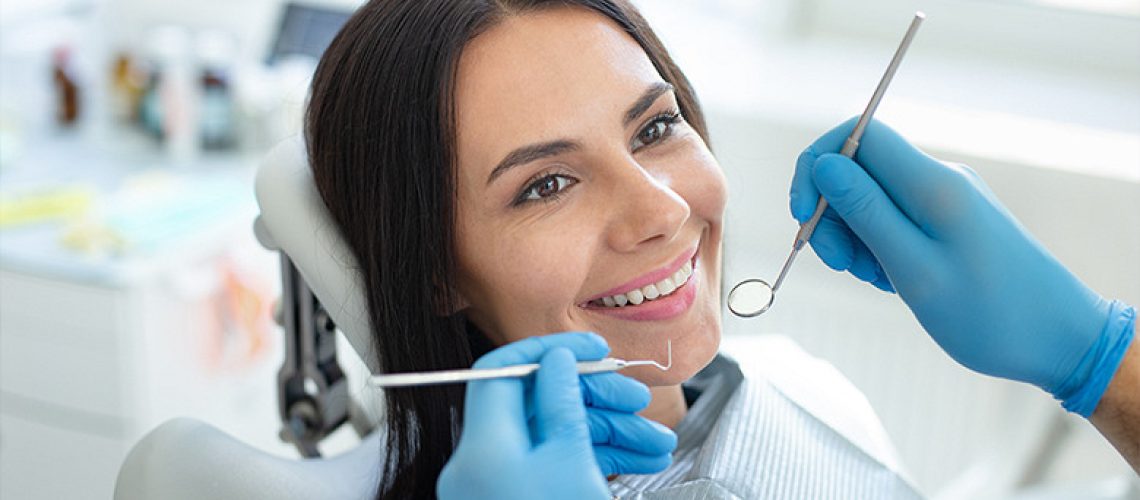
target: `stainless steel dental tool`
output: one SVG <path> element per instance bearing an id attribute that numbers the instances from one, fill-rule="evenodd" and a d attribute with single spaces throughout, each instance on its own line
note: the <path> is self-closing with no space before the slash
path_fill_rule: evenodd
<path id="1" fill-rule="evenodd" d="M 812 217 L 800 227 L 792 246 L 792 250 L 782 268 L 774 285 L 770 285 L 762 279 L 747 279 L 735 285 L 728 295 L 727 303 L 730 311 L 738 317 L 755 317 L 767 311 L 773 303 L 776 291 L 780 288 L 800 250 L 806 245 L 828 206 L 826 200 L 821 196 Z M 873 116 L 902 59 L 925 16 L 923 12 L 916 12 L 912 21 L 867 106 L 857 122 L 854 129 L 843 145 L 840 154 L 849 158 L 853 158 L 859 146 L 859 142 L 867 125 Z"/>
<path id="2" fill-rule="evenodd" d="M 540 365 L 536 363 L 485 369 L 465 369 L 372 375 L 368 384 L 374 387 L 399 387 L 461 383 L 473 380 L 525 377 L 538 370 Z M 614 358 L 605 358 L 597 361 L 577 362 L 577 370 L 578 374 L 586 374 L 610 372 L 637 366 L 653 366 L 663 371 L 669 370 L 672 364 L 671 341 L 667 341 L 667 362 L 664 366 L 653 360 L 625 360 Z"/>

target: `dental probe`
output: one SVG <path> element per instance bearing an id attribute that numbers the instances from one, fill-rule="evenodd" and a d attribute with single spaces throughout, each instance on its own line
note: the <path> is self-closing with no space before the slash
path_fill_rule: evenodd
<path id="1" fill-rule="evenodd" d="M 791 252 L 784 264 L 774 284 L 770 286 L 764 281 L 759 279 L 751 279 L 740 282 L 732 290 L 729 295 L 728 305 L 731 312 L 740 317 L 753 317 L 767 311 L 774 299 L 775 293 L 781 286 L 799 252 L 809 241 L 828 206 L 827 202 L 821 195 L 812 217 L 802 225 L 796 235 Z M 848 158 L 853 158 L 865 129 L 875 112 L 926 14 L 917 11 L 903 38 L 863 113 L 839 153 Z"/>
<path id="2" fill-rule="evenodd" d="M 527 376 L 538 370 L 541 365 L 533 363 L 486 369 L 465 369 L 374 375 L 369 378 L 369 385 L 376 387 L 399 387 L 461 383 L 473 380 L 504 378 L 518 378 Z M 638 366 L 653 366 L 663 371 L 670 370 L 672 362 L 671 340 L 667 344 L 667 365 L 662 365 L 653 360 L 627 360 L 612 358 L 577 363 L 577 374 L 589 374 L 611 372 Z"/>

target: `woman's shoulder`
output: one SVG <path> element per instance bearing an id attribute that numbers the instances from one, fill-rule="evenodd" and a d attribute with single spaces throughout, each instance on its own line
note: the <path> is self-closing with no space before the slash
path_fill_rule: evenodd
<path id="1" fill-rule="evenodd" d="M 863 393 L 829 362 L 811 355 L 790 338 L 781 334 L 726 336 L 722 342 L 721 352 L 734 360 L 746 379 L 753 384 L 767 384 L 774 388 L 803 410 L 831 428 L 888 468 L 901 474 L 903 469 L 897 453 L 875 411 Z"/>

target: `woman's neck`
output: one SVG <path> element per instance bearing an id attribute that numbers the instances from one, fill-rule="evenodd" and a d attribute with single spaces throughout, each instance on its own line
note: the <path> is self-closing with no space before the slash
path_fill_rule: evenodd
<path id="1" fill-rule="evenodd" d="M 655 421 L 672 429 L 678 425 L 687 413 L 688 409 L 684 396 L 681 385 L 650 387 L 651 401 L 649 405 L 638 414 L 643 417 Z"/>

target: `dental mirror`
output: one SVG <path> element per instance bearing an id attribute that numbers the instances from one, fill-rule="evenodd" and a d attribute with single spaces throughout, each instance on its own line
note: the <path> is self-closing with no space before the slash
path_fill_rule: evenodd
<path id="1" fill-rule="evenodd" d="M 758 316 L 770 308 L 774 300 L 775 294 L 771 286 L 766 282 L 760 279 L 749 279 L 739 283 L 730 291 L 727 301 L 730 311 L 737 316 L 746 318 Z"/>
<path id="2" fill-rule="evenodd" d="M 807 244 L 828 206 L 827 201 L 821 196 L 812 217 L 801 226 L 792 245 L 792 249 L 784 264 L 774 285 L 759 279 L 748 279 L 737 284 L 730 292 L 727 299 L 728 308 L 735 316 L 747 318 L 757 316 L 769 310 L 774 300 L 775 292 L 780 288 L 800 250 Z M 866 126 L 873 116 L 914 36 L 925 17 L 922 12 L 917 12 L 914 17 L 868 104 L 842 148 L 839 154 L 853 159 Z"/>

